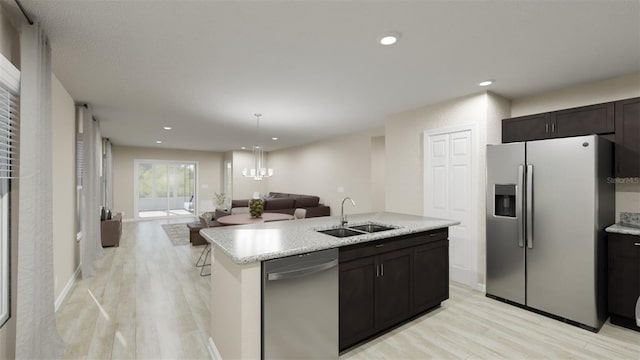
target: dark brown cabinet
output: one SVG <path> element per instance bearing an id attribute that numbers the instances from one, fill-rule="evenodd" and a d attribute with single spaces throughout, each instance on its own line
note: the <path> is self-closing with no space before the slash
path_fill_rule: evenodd
<path id="1" fill-rule="evenodd" d="M 377 311 L 378 318 L 376 324 L 381 328 L 385 328 L 396 324 L 410 317 L 411 315 L 411 292 L 412 288 L 411 279 L 411 249 L 402 249 L 383 254 L 379 256 L 378 282 L 378 292 L 376 297 L 378 306 Z"/>
<path id="2" fill-rule="evenodd" d="M 437 306 L 448 297 L 448 229 L 439 229 L 427 232 L 385 239 L 367 243 L 348 246 L 340 249 L 340 288 L 339 304 L 340 308 L 339 347 L 343 350 L 407 320 L 416 315 Z"/>
<path id="3" fill-rule="evenodd" d="M 419 246 L 414 249 L 413 282 L 413 300 L 414 312 L 418 313 L 427 310 L 436 306 L 449 297 L 449 289 L 448 276 L 442 276 L 443 269 L 449 269 L 448 248 L 448 244 L 447 240 L 440 240 L 435 242 Z"/>
<path id="4" fill-rule="evenodd" d="M 551 126 L 549 113 L 545 113 L 508 119 L 502 120 L 502 143 L 537 140 L 548 138 L 550 135 Z"/>
<path id="5" fill-rule="evenodd" d="M 607 134 L 614 133 L 615 128 L 614 103 L 606 103 L 586 106 L 552 112 L 513 118 L 503 120 L 502 125 L 502 143 L 547 139 L 561 137 L 579 136 L 593 134 Z"/>
<path id="6" fill-rule="evenodd" d="M 608 234 L 608 307 L 611 318 L 610 319 L 611 323 L 640 331 L 640 327 L 635 325 L 635 307 L 640 295 L 640 236 L 621 234 Z"/>
<path id="7" fill-rule="evenodd" d="M 375 256 L 368 257 L 347 262 L 340 264 L 339 277 L 339 290 L 340 294 L 339 299 L 339 307 L 340 311 L 339 320 L 340 350 L 356 343 L 361 339 L 368 337 L 375 333 L 376 317 L 375 300 L 378 264 Z"/>
<path id="8" fill-rule="evenodd" d="M 640 177 L 640 97 L 623 100 L 545 113 L 506 119 L 502 120 L 502 142 L 505 143 L 597 134 L 615 134 L 615 174 L 617 178 Z"/>
<path id="9" fill-rule="evenodd" d="M 616 131 L 615 135 L 616 145 L 616 166 L 615 171 L 616 177 L 622 178 L 631 177 L 640 177 L 640 97 L 626 100 L 615 102 L 615 121 Z"/>
<path id="10" fill-rule="evenodd" d="M 615 129 L 614 120 L 614 103 L 599 104 L 558 111 L 551 113 L 551 137 L 563 137 L 578 136 L 594 134 L 602 134 L 613 133 Z"/>

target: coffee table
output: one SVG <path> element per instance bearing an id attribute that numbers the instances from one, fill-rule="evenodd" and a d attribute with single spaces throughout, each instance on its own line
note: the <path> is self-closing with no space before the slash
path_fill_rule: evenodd
<path id="1" fill-rule="evenodd" d="M 249 213 L 245 213 L 241 214 L 237 214 L 225 216 L 221 217 L 216 220 L 223 225 L 237 225 L 259 223 L 264 222 L 286 220 L 291 220 L 295 218 L 291 215 L 279 213 L 263 213 L 260 218 L 252 218 Z"/>

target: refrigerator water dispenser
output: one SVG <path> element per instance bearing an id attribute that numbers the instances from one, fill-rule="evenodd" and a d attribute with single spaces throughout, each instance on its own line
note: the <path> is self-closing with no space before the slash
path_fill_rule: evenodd
<path id="1" fill-rule="evenodd" d="M 494 184 L 494 194 L 495 198 L 494 209 L 494 215 L 496 216 L 511 217 L 516 218 L 516 184 Z"/>

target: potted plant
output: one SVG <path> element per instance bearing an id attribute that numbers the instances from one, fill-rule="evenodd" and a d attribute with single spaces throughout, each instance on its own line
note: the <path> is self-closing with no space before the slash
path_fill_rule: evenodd
<path id="1" fill-rule="evenodd" d="M 260 218 L 263 212 L 264 208 L 264 203 L 262 199 L 254 193 L 254 197 L 249 201 L 249 208 L 251 217 L 256 218 Z"/>

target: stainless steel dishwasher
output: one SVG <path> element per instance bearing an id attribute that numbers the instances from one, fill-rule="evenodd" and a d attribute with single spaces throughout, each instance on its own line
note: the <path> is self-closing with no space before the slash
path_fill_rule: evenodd
<path id="1" fill-rule="evenodd" d="M 338 249 L 320 251 L 262 262 L 262 359 L 337 359 L 339 346 L 339 297 Z"/>

